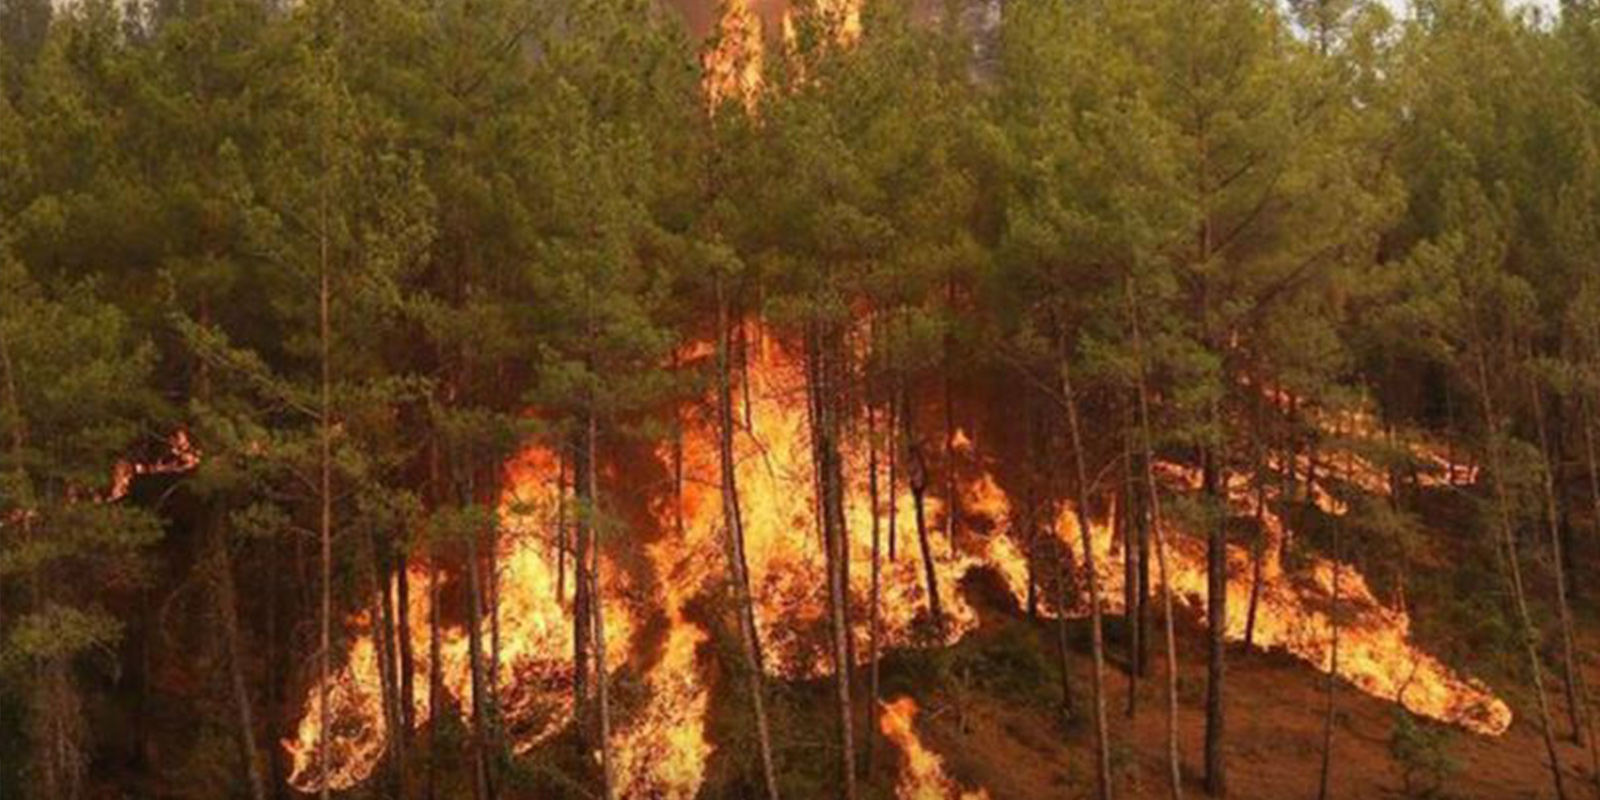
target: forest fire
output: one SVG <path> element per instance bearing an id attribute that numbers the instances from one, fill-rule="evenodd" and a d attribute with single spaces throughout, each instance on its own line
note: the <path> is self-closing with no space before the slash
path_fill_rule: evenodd
<path id="1" fill-rule="evenodd" d="M 746 0 L 111 2 L 0 0 L 0 793 L 42 798 L 391 798 L 395 800 L 959 800 L 1057 797 L 1575 797 L 1599 782 L 1600 296 L 1600 0 L 921 2 Z"/>
<path id="2" fill-rule="evenodd" d="M 608 559 L 602 570 L 612 671 L 643 662 L 647 700 L 615 733 L 618 781 L 624 796 L 693 798 L 713 749 L 704 732 L 710 693 L 697 659 L 710 634 L 690 613 L 691 602 L 718 587 L 726 572 L 714 427 L 690 414 L 684 429 L 682 495 L 653 504 L 656 531 L 646 549 L 654 581 L 645 581 Z M 749 368 L 749 406 L 739 412 L 750 423 L 734 439 L 753 595 L 769 674 L 784 679 L 818 678 L 832 668 L 819 631 L 826 624 L 823 553 L 817 541 L 801 363 L 775 345 L 757 349 Z M 1240 481 L 1230 488 L 1236 513 L 1260 514 L 1268 536 L 1253 640 L 1258 647 L 1284 649 L 1321 670 L 1330 669 L 1332 570 L 1342 570 L 1340 602 L 1345 608 L 1338 672 L 1361 690 L 1426 716 L 1496 735 L 1510 725 L 1510 710 L 1481 684 L 1459 676 L 1409 643 L 1410 618 L 1378 601 L 1356 570 L 1323 559 L 1292 579 L 1278 558 L 1285 524 Z M 559 556 L 554 535 L 557 462 L 548 451 L 532 448 L 507 468 L 499 545 L 500 694 L 514 750 L 525 753 L 571 719 L 572 601 L 557 593 Z M 956 641 L 978 624 L 977 614 L 955 586 L 973 568 L 993 568 L 1020 603 L 1027 588 L 1027 560 L 1015 544 L 1010 501 L 964 436 L 961 443 L 979 474 L 963 485 L 963 518 L 984 518 L 988 535 L 964 535 L 956 548 L 942 541 L 930 551 L 943 600 L 943 632 L 928 626 L 926 584 L 911 525 L 915 510 L 902 486 L 893 515 L 902 545 L 895 559 L 883 558 L 881 582 L 882 647 L 942 645 Z M 369 777 L 383 754 L 386 737 L 379 669 L 367 614 L 350 621 L 359 634 L 331 688 L 333 788 L 354 786 Z M 858 658 L 866 658 L 873 525 L 884 543 L 889 535 L 888 499 L 874 516 L 867 489 L 865 443 L 859 440 L 846 449 L 853 481 L 847 510 L 851 547 L 850 574 Z M 909 754 L 900 797 L 925 797 L 904 788 L 937 777 L 937 759 L 916 742 L 909 722 L 916 708 L 905 698 L 888 706 L 883 728 Z M 1205 560 L 1200 540 L 1178 532 L 1169 558 L 1175 596 L 1195 610 L 1205 606 Z M 315 754 L 320 731 L 313 687 L 296 738 L 285 743 L 294 760 L 293 786 L 308 791 L 319 785 Z M 467 633 L 452 626 L 445 631 L 441 665 L 450 701 L 471 709 Z M 1120 610 L 1123 564 L 1112 525 L 1101 521 L 1090 531 L 1101 569 L 1107 611 Z M 1250 553 L 1230 548 L 1229 639 L 1243 639 L 1251 585 Z M 412 593 L 412 646 L 427 670 L 427 592 Z M 654 658 L 641 658 L 633 633 L 654 620 L 664 623 L 666 633 Z M 1192 470 L 1165 463 L 1161 471 L 1169 485 L 1192 486 L 1199 480 Z M 1055 532 L 1075 548 L 1081 546 L 1075 515 L 1064 509 Z M 929 497 L 929 518 L 942 521 L 943 506 Z M 413 567 L 412 582 L 425 586 L 427 570 Z M 418 722 L 427 721 L 430 711 L 419 697 Z M 642 603 L 625 600 L 649 592 L 656 595 Z"/>
<path id="3" fill-rule="evenodd" d="M 717 24 L 717 42 L 702 55 L 703 91 L 712 107 L 726 101 L 739 101 L 747 111 L 751 109 L 763 85 L 763 68 L 764 44 L 761 20 L 750 6 L 749 0 L 727 0 L 722 16 Z"/>
<path id="4" fill-rule="evenodd" d="M 1400 704 L 1419 715 L 1459 725 L 1480 734 L 1499 735 L 1508 728 L 1513 717 L 1509 707 L 1480 682 L 1457 675 L 1441 661 L 1410 644 L 1410 615 L 1379 601 L 1356 568 L 1320 557 L 1292 576 L 1280 559 L 1287 530 L 1282 519 L 1269 507 L 1256 508 L 1256 494 L 1242 477 L 1230 482 L 1229 498 L 1236 514 L 1256 515 L 1262 521 L 1266 540 L 1261 547 L 1260 584 L 1252 640 L 1261 649 L 1283 649 L 1324 672 L 1332 668 L 1334 569 L 1340 570 L 1339 606 L 1341 615 L 1338 674 L 1367 694 Z M 1168 558 L 1174 598 L 1201 613 L 1205 609 L 1207 578 L 1203 539 L 1178 531 Z M 1227 639 L 1245 640 L 1254 572 L 1251 554 L 1247 548 L 1229 545 Z M 1107 610 L 1120 613 L 1124 572 L 1110 523 L 1097 523 L 1091 537 L 1099 555 Z M 1162 472 L 1181 484 L 1198 487 L 1198 473 L 1177 465 L 1162 464 Z M 1061 537 L 1078 542 L 1077 516 L 1063 512 L 1057 525 Z"/>
<path id="5" fill-rule="evenodd" d="M 545 524 L 556 507 L 555 459 L 547 450 L 529 449 L 506 468 L 509 482 L 502 498 L 502 528 L 497 546 L 500 641 L 500 696 L 507 729 L 516 732 L 512 748 L 522 753 L 561 729 L 572 716 L 572 658 L 573 636 L 570 575 L 566 593 L 560 594 L 559 559 Z M 383 756 L 387 737 L 380 672 L 369 614 L 358 614 L 350 623 L 358 633 L 344 666 L 333 675 L 328 708 L 333 727 L 329 785 L 337 790 L 352 787 L 369 778 Z M 283 742 L 292 759 L 291 785 L 312 792 L 322 784 L 316 751 L 322 728 L 318 715 L 318 686 L 308 690 L 305 711 L 294 739 Z M 471 709 L 471 676 L 468 633 L 460 626 L 443 627 L 439 669 L 448 701 L 463 709 Z M 616 670 L 631 651 L 633 622 L 621 600 L 623 586 L 607 579 L 618 572 L 602 569 L 609 637 L 619 645 L 609 650 L 607 667 Z M 429 674 L 431 663 L 428 592 L 411 593 L 411 637 L 419 674 Z M 432 715 L 426 690 L 415 697 L 416 720 L 420 726 Z M 409 577 L 414 586 L 428 586 L 428 569 L 413 564 Z"/>
<path id="6" fill-rule="evenodd" d="M 985 790 L 963 791 L 945 775 L 943 763 L 939 756 L 926 748 L 915 730 L 914 723 L 919 710 L 915 701 L 909 697 L 902 697 L 896 700 L 882 704 L 882 714 L 879 722 L 882 733 L 901 750 L 903 764 L 895 789 L 898 800 L 988 800 L 989 796 Z"/>

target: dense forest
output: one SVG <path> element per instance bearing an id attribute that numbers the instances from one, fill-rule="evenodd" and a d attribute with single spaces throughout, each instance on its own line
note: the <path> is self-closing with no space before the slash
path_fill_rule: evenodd
<path id="1" fill-rule="evenodd" d="M 0 798 L 563 798 L 648 799 L 1178 797 L 1600 797 L 1600 606 L 1600 2 L 1515 7 L 1496 0 L 848 0 L 666 5 L 648 0 L 0 0 Z"/>

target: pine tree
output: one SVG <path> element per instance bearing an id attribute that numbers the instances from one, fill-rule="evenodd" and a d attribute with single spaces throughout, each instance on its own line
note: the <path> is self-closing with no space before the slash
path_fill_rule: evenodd
<path id="1" fill-rule="evenodd" d="M 149 389 L 153 350 L 137 340 L 125 315 L 98 299 L 94 283 L 64 283 L 52 288 L 38 284 L 7 248 L 0 246 L 0 424 L 7 444 L 0 459 L 0 585 L 13 596 L 4 610 L 0 667 L 25 698 L 29 758 L 23 770 L 42 796 L 68 798 L 87 796 L 86 775 L 91 756 L 84 675 L 90 667 L 88 656 L 115 646 L 123 624 L 105 605 L 106 593 L 137 588 L 144 578 L 144 551 L 161 536 L 157 518 L 117 495 L 114 480 L 119 462 L 151 431 L 147 424 L 157 404 Z"/>

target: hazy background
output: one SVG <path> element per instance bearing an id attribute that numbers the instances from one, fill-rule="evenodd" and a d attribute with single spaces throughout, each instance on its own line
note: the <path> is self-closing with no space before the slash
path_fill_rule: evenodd
<path id="1" fill-rule="evenodd" d="M 697 37 L 707 36 L 710 31 L 720 0 L 665 0 L 668 4 L 678 9 L 683 15 L 692 34 Z M 776 24 L 789 0 L 749 0 L 766 24 Z M 1506 0 L 1508 6 L 1515 8 L 1538 8 L 1554 13 L 1560 0 Z M 1403 18 L 1411 8 L 1411 0 L 1381 0 Z"/>

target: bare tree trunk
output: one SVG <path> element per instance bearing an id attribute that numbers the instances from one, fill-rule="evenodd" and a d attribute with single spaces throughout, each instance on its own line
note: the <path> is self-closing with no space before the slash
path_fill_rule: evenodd
<path id="1" fill-rule="evenodd" d="M 717 358 L 718 378 L 719 450 L 722 499 L 727 540 L 727 558 L 736 601 L 741 643 L 749 684 L 750 700 L 757 727 L 757 739 L 765 787 L 768 800 L 780 800 L 765 702 L 764 672 L 745 552 L 745 541 L 733 443 L 735 421 L 730 363 L 731 335 L 728 306 L 720 277 L 717 284 L 719 325 Z"/>
<path id="2" fill-rule="evenodd" d="M 487 674 L 488 728 L 490 751 L 492 755 L 490 774 L 493 794 L 499 795 L 499 781 L 498 766 L 504 753 L 504 737 L 500 689 L 502 644 L 501 639 L 499 570 L 497 529 L 491 529 L 486 558 L 486 572 L 481 583 L 487 607 L 486 611 L 490 637 Z"/>
<path id="3" fill-rule="evenodd" d="M 1091 617 L 1091 646 L 1093 666 L 1091 685 L 1094 716 L 1097 769 L 1097 796 L 1102 800 L 1110 800 L 1114 794 L 1110 765 L 1110 744 L 1104 696 L 1104 651 L 1100 587 L 1092 532 L 1089 477 L 1083 440 L 1079 423 L 1077 401 L 1070 375 L 1070 358 L 1063 334 L 1059 364 L 1061 386 L 1066 405 L 1073 450 L 1077 489 L 1076 515 L 1078 519 L 1088 585 Z"/>
<path id="4" fill-rule="evenodd" d="M 1254 633 L 1263 581 L 1263 564 L 1265 552 L 1265 525 L 1266 501 L 1265 486 L 1263 482 L 1258 484 L 1255 515 L 1256 523 L 1252 545 L 1251 558 L 1252 583 L 1248 601 L 1244 642 L 1247 648 L 1253 646 Z"/>
<path id="5" fill-rule="evenodd" d="M 1024 392 L 1021 399 L 1023 405 L 1026 428 L 1024 436 L 1024 452 L 1026 456 L 1026 468 L 1024 472 L 1024 508 L 1020 526 L 1026 562 L 1026 579 L 1025 613 L 1029 620 L 1037 621 L 1039 617 L 1039 600 L 1040 586 L 1038 561 L 1041 557 L 1039 543 L 1040 515 L 1040 501 L 1038 488 L 1039 458 L 1039 424 L 1030 392 Z"/>
<path id="6" fill-rule="evenodd" d="M 391 704 L 393 709 L 394 727 L 390 729 L 390 744 L 395 762 L 396 797 L 404 798 L 407 794 L 408 750 L 405 701 L 402 686 L 400 647 L 399 641 L 405 638 L 396 622 L 394 580 L 391 572 L 383 575 L 382 611 L 381 619 L 385 629 L 385 649 L 391 681 Z M 384 564 L 392 563 L 385 559 Z"/>
<path id="7" fill-rule="evenodd" d="M 848 592 L 842 563 L 848 556 L 843 514 L 843 479 L 837 440 L 839 392 L 842 387 L 835 385 L 837 352 L 842 349 L 833 331 L 823 332 L 815 322 L 808 334 L 812 378 L 808 386 L 813 410 L 813 448 L 819 482 L 818 490 L 827 566 L 832 647 L 836 678 L 838 723 L 841 748 L 841 796 L 846 800 L 854 800 L 857 794 L 850 679 L 852 668 L 849 643 Z"/>
<path id="8" fill-rule="evenodd" d="M 411 634 L 409 558 L 402 552 L 396 567 L 396 587 L 397 593 L 396 618 L 400 663 L 400 696 L 402 729 L 400 735 L 408 751 L 411 743 L 410 738 L 415 728 L 415 661 Z M 401 799 L 409 797 L 410 776 L 406 767 L 402 765 L 402 776 Z"/>
<path id="9" fill-rule="evenodd" d="M 956 441 L 951 380 L 949 376 L 949 344 L 947 336 L 946 347 L 946 368 L 943 372 L 942 379 L 944 424 L 945 485 L 944 489 L 946 504 L 944 519 L 945 535 L 952 557 L 957 555 L 956 533 L 960 512 L 960 501 L 956 471 L 957 467 Z"/>
<path id="10" fill-rule="evenodd" d="M 933 552 L 927 529 L 925 514 L 925 497 L 928 484 L 927 466 L 920 440 L 914 430 L 914 410 L 911 406 L 908 392 L 902 390 L 901 397 L 902 424 L 910 462 L 908 466 L 908 484 L 912 494 L 916 527 L 923 564 L 928 595 L 928 607 L 931 619 L 937 630 L 944 630 L 944 619 Z"/>
<path id="11" fill-rule="evenodd" d="M 889 498 L 887 527 L 888 531 L 888 560 L 894 562 L 897 558 L 897 537 L 898 519 L 897 515 L 899 475 L 899 435 L 898 418 L 900 411 L 895 399 L 897 395 L 895 388 L 891 387 L 887 390 L 892 393 L 886 401 L 885 438 L 885 446 L 888 462 L 888 494 Z"/>
<path id="12" fill-rule="evenodd" d="M 9 342 L 6 337 L 4 326 L 0 326 L 0 378 L 4 379 L 5 396 L 7 408 L 13 421 L 12 429 L 8 433 L 13 469 L 14 486 L 19 490 L 28 485 L 28 479 L 22 465 L 26 441 L 25 423 L 26 419 L 22 414 Z M 30 537 L 32 514 L 23 513 L 21 517 L 22 538 L 25 543 Z M 0 607 L 0 642 L 7 641 L 4 609 Z M 5 585 L 0 581 L 0 604 L 3 604 Z M 4 706 L 0 704 L 0 723 L 4 722 Z M 144 682 L 148 685 L 148 677 Z"/>
<path id="13" fill-rule="evenodd" d="M 1582 400 L 1582 421 L 1584 434 L 1586 470 L 1589 482 L 1596 524 L 1600 526 L 1600 466 L 1597 462 L 1592 410 L 1587 397 Z M 1600 791 L 1600 737 L 1595 736 L 1593 730 L 1593 712 L 1586 696 L 1583 703 L 1586 724 L 1590 729 L 1590 751 L 1592 775 L 1598 793 Z"/>
<path id="14" fill-rule="evenodd" d="M 1221 798 L 1227 796 L 1226 763 L 1223 752 L 1225 736 L 1225 634 L 1227 622 L 1227 580 L 1226 535 L 1227 506 L 1225 465 L 1218 446 L 1206 448 L 1205 490 L 1216 505 L 1218 518 L 1210 528 L 1207 538 L 1207 584 L 1208 658 L 1205 741 L 1206 788 L 1210 795 Z M 1213 419 L 1217 418 L 1217 410 L 1212 408 Z"/>
<path id="15" fill-rule="evenodd" d="M 591 645 L 590 632 L 592 620 L 590 584 L 586 574 L 592 549 L 591 538 L 595 508 L 594 499 L 589 493 L 588 471 L 590 454 L 586 434 L 574 441 L 574 493 L 577 503 L 574 533 L 574 594 L 573 613 L 574 635 L 574 697 L 573 714 L 577 727 L 579 741 L 586 746 L 590 743 L 589 718 L 589 654 Z"/>
<path id="16" fill-rule="evenodd" d="M 879 479 L 879 455 L 881 448 L 877 418 L 876 395 L 869 390 L 866 401 L 866 413 L 868 456 L 868 498 L 871 520 L 871 531 L 869 577 L 869 616 L 868 689 L 865 713 L 863 774 L 871 775 L 874 761 L 880 703 L 881 552 L 882 527 L 881 522 L 881 493 Z M 883 350 L 880 317 L 873 316 L 870 327 L 876 379 L 887 372 L 881 358 Z M 888 496 L 892 505 L 894 498 L 892 488 Z"/>
<path id="17" fill-rule="evenodd" d="M 1125 434 L 1122 438 L 1122 477 L 1118 515 L 1121 524 L 1124 570 L 1124 620 L 1128 633 L 1127 699 L 1125 713 L 1129 719 L 1134 719 L 1137 713 L 1138 681 L 1142 671 L 1143 634 L 1142 625 L 1143 612 L 1141 590 L 1139 579 L 1140 559 L 1137 530 L 1141 525 L 1136 486 L 1132 473 L 1132 443 Z"/>
<path id="18" fill-rule="evenodd" d="M 266 698 L 268 735 L 273 738 L 285 728 L 283 717 L 284 666 L 279 621 L 282 615 L 280 573 L 281 567 L 279 538 L 274 537 L 267 542 L 268 556 L 266 568 L 267 578 L 266 660 L 267 678 Z M 271 798 L 279 800 L 284 796 L 287 782 L 283 770 L 283 753 L 280 747 L 268 747 L 268 769 L 265 777 Z M 149 668 L 148 645 L 142 653 L 142 671 L 147 676 Z M 148 676 L 142 681 L 142 692 L 148 692 Z M 141 696 L 141 708 L 148 707 L 148 700 Z"/>
<path id="19" fill-rule="evenodd" d="M 568 460 L 563 452 L 558 457 L 558 470 L 556 480 L 556 495 L 557 493 L 555 544 L 558 570 L 556 586 L 556 600 L 558 604 L 565 601 L 566 559 L 569 548 L 567 529 L 567 519 L 566 472 Z"/>
<path id="20" fill-rule="evenodd" d="M 1336 522 L 1333 527 L 1333 556 L 1332 601 L 1330 616 L 1332 639 L 1331 643 L 1330 666 L 1326 679 L 1326 709 L 1323 736 L 1323 748 L 1319 781 L 1318 800 L 1328 800 L 1332 762 L 1333 731 L 1336 712 L 1336 692 L 1339 666 L 1341 578 L 1343 554 L 1340 541 L 1342 523 Z"/>
<path id="21" fill-rule="evenodd" d="M 258 759 L 253 709 L 243 668 L 242 644 L 238 626 L 237 596 L 231 556 L 221 509 L 208 510 L 211 516 L 212 564 L 217 618 L 221 627 L 230 687 L 236 718 L 241 756 L 245 770 L 246 785 L 253 800 L 265 800 L 266 794 Z"/>
<path id="22" fill-rule="evenodd" d="M 331 798 L 331 764 L 328 746 L 331 723 L 328 713 L 331 686 L 332 552 L 332 440 L 333 434 L 331 388 L 331 326 L 330 303 L 331 298 L 326 183 L 321 186 L 319 238 L 319 335 L 321 373 L 319 417 L 320 464 L 320 583 L 318 724 L 320 732 L 317 755 L 321 780 L 320 797 L 324 800 Z"/>
<path id="23" fill-rule="evenodd" d="M 411 558 L 400 553 L 400 560 L 395 567 L 395 629 L 400 637 L 400 720 L 405 726 L 406 738 L 410 739 L 411 731 L 416 730 L 416 654 L 411 647 Z"/>
<path id="24" fill-rule="evenodd" d="M 428 692 L 430 713 L 428 770 L 426 780 L 426 797 L 430 800 L 437 798 L 438 774 L 443 751 L 439 730 L 444 717 L 445 692 L 442 669 L 442 614 L 441 610 L 442 594 L 438 562 L 440 555 L 436 547 L 429 557 L 429 688 Z"/>
<path id="25" fill-rule="evenodd" d="M 478 531 L 471 531 L 466 538 L 467 554 L 469 605 L 468 613 L 469 667 L 471 690 L 473 773 L 474 797 L 480 800 L 493 800 L 493 794 L 486 727 L 490 706 L 485 668 L 485 657 L 482 639 L 482 622 L 484 618 L 481 571 L 477 541 Z M 473 499 L 470 490 L 466 499 L 470 503 Z"/>
<path id="26" fill-rule="evenodd" d="M 875 406 L 869 401 L 867 407 L 868 464 L 869 484 L 869 507 L 871 511 L 871 548 L 869 614 L 869 689 L 867 701 L 868 714 L 864 737 L 865 759 L 864 771 L 870 775 L 873 766 L 880 693 L 880 664 L 881 587 L 880 542 L 881 538 L 880 509 L 880 490 L 878 478 L 878 435 Z M 891 492 L 890 501 L 894 499 Z"/>
<path id="27" fill-rule="evenodd" d="M 1166 535 L 1161 512 L 1160 496 L 1154 473 L 1154 450 L 1145 355 L 1133 281 L 1130 276 L 1125 282 L 1126 303 L 1135 352 L 1137 387 L 1142 445 L 1142 465 L 1150 514 L 1150 524 L 1155 534 L 1157 560 L 1163 607 L 1167 679 L 1167 748 L 1170 796 L 1174 800 L 1182 800 L 1182 781 L 1178 729 L 1178 666 L 1172 596 Z"/>
<path id="28" fill-rule="evenodd" d="M 1558 758 L 1540 661 L 1536 643 L 1537 635 L 1527 606 L 1506 490 L 1499 454 L 1499 424 L 1493 408 L 1486 359 L 1482 349 L 1485 339 L 1479 334 L 1475 357 L 1484 420 L 1489 436 L 1488 452 L 1495 490 L 1504 562 L 1507 568 L 1517 615 L 1536 695 L 1543 742 L 1546 749 L 1554 787 L 1559 800 L 1567 800 L 1560 762 Z"/>
<path id="29" fill-rule="evenodd" d="M 377 655 L 385 732 L 385 762 L 382 766 L 383 777 L 388 784 L 386 791 L 397 795 L 404 763 L 403 736 L 399 698 L 398 669 L 393 632 L 392 593 L 389 587 L 386 566 L 369 527 L 366 532 L 366 542 L 372 581 L 371 590 L 372 606 L 369 611 L 374 647 Z"/>
<path id="30" fill-rule="evenodd" d="M 1069 591 L 1071 570 L 1069 563 L 1071 555 L 1070 542 L 1063 539 L 1053 539 L 1055 597 L 1056 613 L 1056 637 L 1058 666 L 1062 695 L 1062 717 L 1067 720 L 1072 720 L 1076 713 L 1070 670 L 1070 641 L 1067 615 L 1073 593 Z"/>
<path id="31" fill-rule="evenodd" d="M 608 800 L 615 798 L 614 757 L 612 751 L 609 688 L 604 620 L 603 598 L 600 579 L 600 547 L 597 535 L 590 546 L 586 570 L 590 611 L 593 615 L 593 637 L 602 775 L 603 799 Z M 587 414 L 585 441 L 584 485 L 587 502 L 597 524 L 599 504 L 597 454 L 598 423 L 592 405 Z M 596 524 L 591 533 L 597 533 L 602 529 Z"/>
<path id="32" fill-rule="evenodd" d="M 441 606 L 442 597 L 439 570 L 440 552 L 436 542 L 430 542 L 428 553 L 428 581 L 427 585 L 429 641 L 428 682 L 428 706 L 431 719 L 428 737 L 428 764 L 425 782 L 425 800 L 436 800 L 437 781 L 442 749 L 439 728 L 443 717 L 444 688 L 441 663 L 442 657 Z M 445 494 L 440 475 L 439 437 L 436 430 L 428 439 L 428 488 L 432 511 L 444 504 Z"/>
<path id="33" fill-rule="evenodd" d="M 439 767 L 442 751 L 439 729 L 444 716 L 444 689 L 442 669 L 442 595 L 439 568 L 441 553 L 437 542 L 429 541 L 428 549 L 427 607 L 428 611 L 428 705 L 430 716 L 425 794 L 426 800 L 436 800 Z M 445 503 L 446 495 L 441 479 L 439 437 L 436 429 L 428 439 L 428 491 L 431 510 L 436 510 Z"/>
<path id="34" fill-rule="evenodd" d="M 1580 701 L 1580 694 L 1586 694 L 1580 688 L 1581 678 L 1576 669 L 1575 647 L 1569 599 L 1567 594 L 1564 544 L 1560 528 L 1560 514 L 1556 492 L 1555 473 L 1558 465 L 1551 457 L 1552 451 L 1545 421 L 1541 393 L 1530 376 L 1528 386 L 1534 412 L 1544 470 L 1542 483 L 1557 595 L 1558 619 L 1563 647 L 1563 680 L 1572 740 L 1581 746 L 1584 742 L 1583 710 L 1588 704 Z"/>

